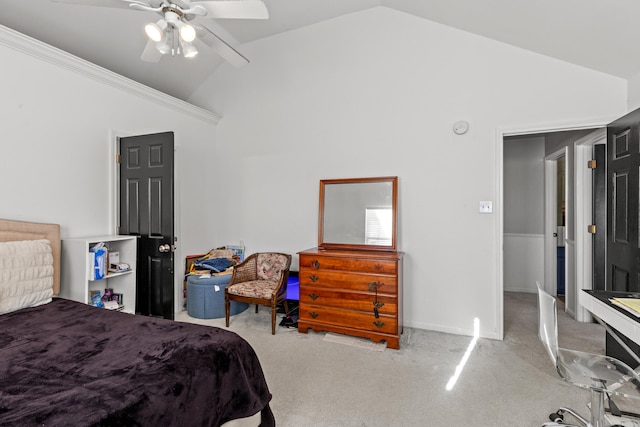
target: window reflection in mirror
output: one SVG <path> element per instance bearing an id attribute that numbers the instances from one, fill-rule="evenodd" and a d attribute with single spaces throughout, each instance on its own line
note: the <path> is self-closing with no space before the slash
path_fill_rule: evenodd
<path id="1" fill-rule="evenodd" d="M 381 178 L 365 178 L 330 180 L 321 180 L 320 194 L 319 247 L 335 247 L 373 249 L 381 248 L 386 250 L 395 249 L 397 177 L 383 177 Z"/>
<path id="2" fill-rule="evenodd" d="M 365 208 L 365 244 L 372 245 L 381 245 L 388 246 L 392 244 L 392 211 L 391 206 L 387 207 Z"/>

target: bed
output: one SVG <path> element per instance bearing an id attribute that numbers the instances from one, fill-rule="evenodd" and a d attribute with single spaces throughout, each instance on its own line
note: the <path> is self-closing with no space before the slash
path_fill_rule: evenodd
<path id="1" fill-rule="evenodd" d="M 97 308 L 77 302 L 55 297 L 60 288 L 60 231 L 59 225 L 0 220 L 0 313 L 0 356 L 0 425 L 41 426 L 218 426 L 233 420 L 254 416 L 262 426 L 275 426 L 275 421 L 269 406 L 271 398 L 260 363 L 252 347 L 235 333 L 217 328 L 129 314 Z M 29 251 L 37 252 L 46 268 L 33 267 Z M 22 257 L 27 252 L 26 267 L 15 260 Z"/>

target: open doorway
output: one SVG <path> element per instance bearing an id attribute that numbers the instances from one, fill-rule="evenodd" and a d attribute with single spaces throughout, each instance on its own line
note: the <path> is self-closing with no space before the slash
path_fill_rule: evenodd
<path id="1" fill-rule="evenodd" d="M 567 166 L 566 155 L 562 154 L 556 161 L 556 186 L 557 192 L 555 212 L 557 231 L 555 234 L 556 240 L 556 296 L 564 302 L 565 300 L 566 272 L 566 216 L 567 204 L 566 195 L 567 191 L 566 186 L 567 186 L 566 167 Z"/>
<path id="2" fill-rule="evenodd" d="M 559 137 L 566 141 L 566 145 L 551 153 L 545 152 L 544 165 L 544 211 L 543 215 L 544 229 L 544 288 L 550 294 L 559 297 L 564 303 L 567 290 L 567 282 L 571 282 L 566 275 L 572 270 L 567 268 L 567 264 L 572 262 L 573 242 L 569 237 L 569 224 L 573 224 L 573 180 L 568 179 L 569 166 L 572 166 L 570 146 L 577 137 L 570 135 L 563 135 Z"/>
<path id="3" fill-rule="evenodd" d="M 502 146 L 503 154 L 503 194 L 502 231 L 503 251 L 502 255 L 503 291 L 536 293 L 535 280 L 543 281 L 545 288 L 554 295 L 569 296 L 571 305 L 565 305 L 573 317 L 578 306 L 576 295 L 576 238 L 573 234 L 575 215 L 585 208 L 580 196 L 576 199 L 574 172 L 574 144 L 593 132 L 593 128 L 580 129 L 525 133 L 509 135 L 503 134 Z"/>

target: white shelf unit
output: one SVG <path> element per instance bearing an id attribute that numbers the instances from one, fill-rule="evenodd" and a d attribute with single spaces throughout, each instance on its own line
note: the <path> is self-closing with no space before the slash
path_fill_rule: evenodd
<path id="1" fill-rule="evenodd" d="M 124 312 L 135 313 L 136 283 L 137 240 L 135 236 L 112 235 L 81 238 L 62 239 L 62 248 L 61 289 L 59 296 L 87 304 L 90 304 L 90 291 L 99 290 L 103 295 L 106 288 L 112 288 L 114 293 L 123 294 Z M 90 248 L 103 241 L 110 251 L 118 251 L 120 263 L 126 263 L 131 266 L 131 270 L 117 273 L 109 272 L 103 279 L 95 280 L 93 269 L 89 267 L 90 257 Z"/>

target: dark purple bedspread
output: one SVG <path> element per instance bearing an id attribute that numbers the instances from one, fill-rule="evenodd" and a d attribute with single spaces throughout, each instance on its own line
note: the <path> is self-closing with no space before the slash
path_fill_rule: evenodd
<path id="1" fill-rule="evenodd" d="M 262 426 L 276 425 L 269 407 L 271 397 L 260 364 L 252 347 L 235 333 L 218 328 L 183 323 L 110 311 L 63 299 L 54 299 L 52 303 L 0 316 L 0 425 L 39 426 L 92 426 L 97 425 L 132 426 L 217 426 L 229 420 L 250 416 L 262 410 Z"/>

